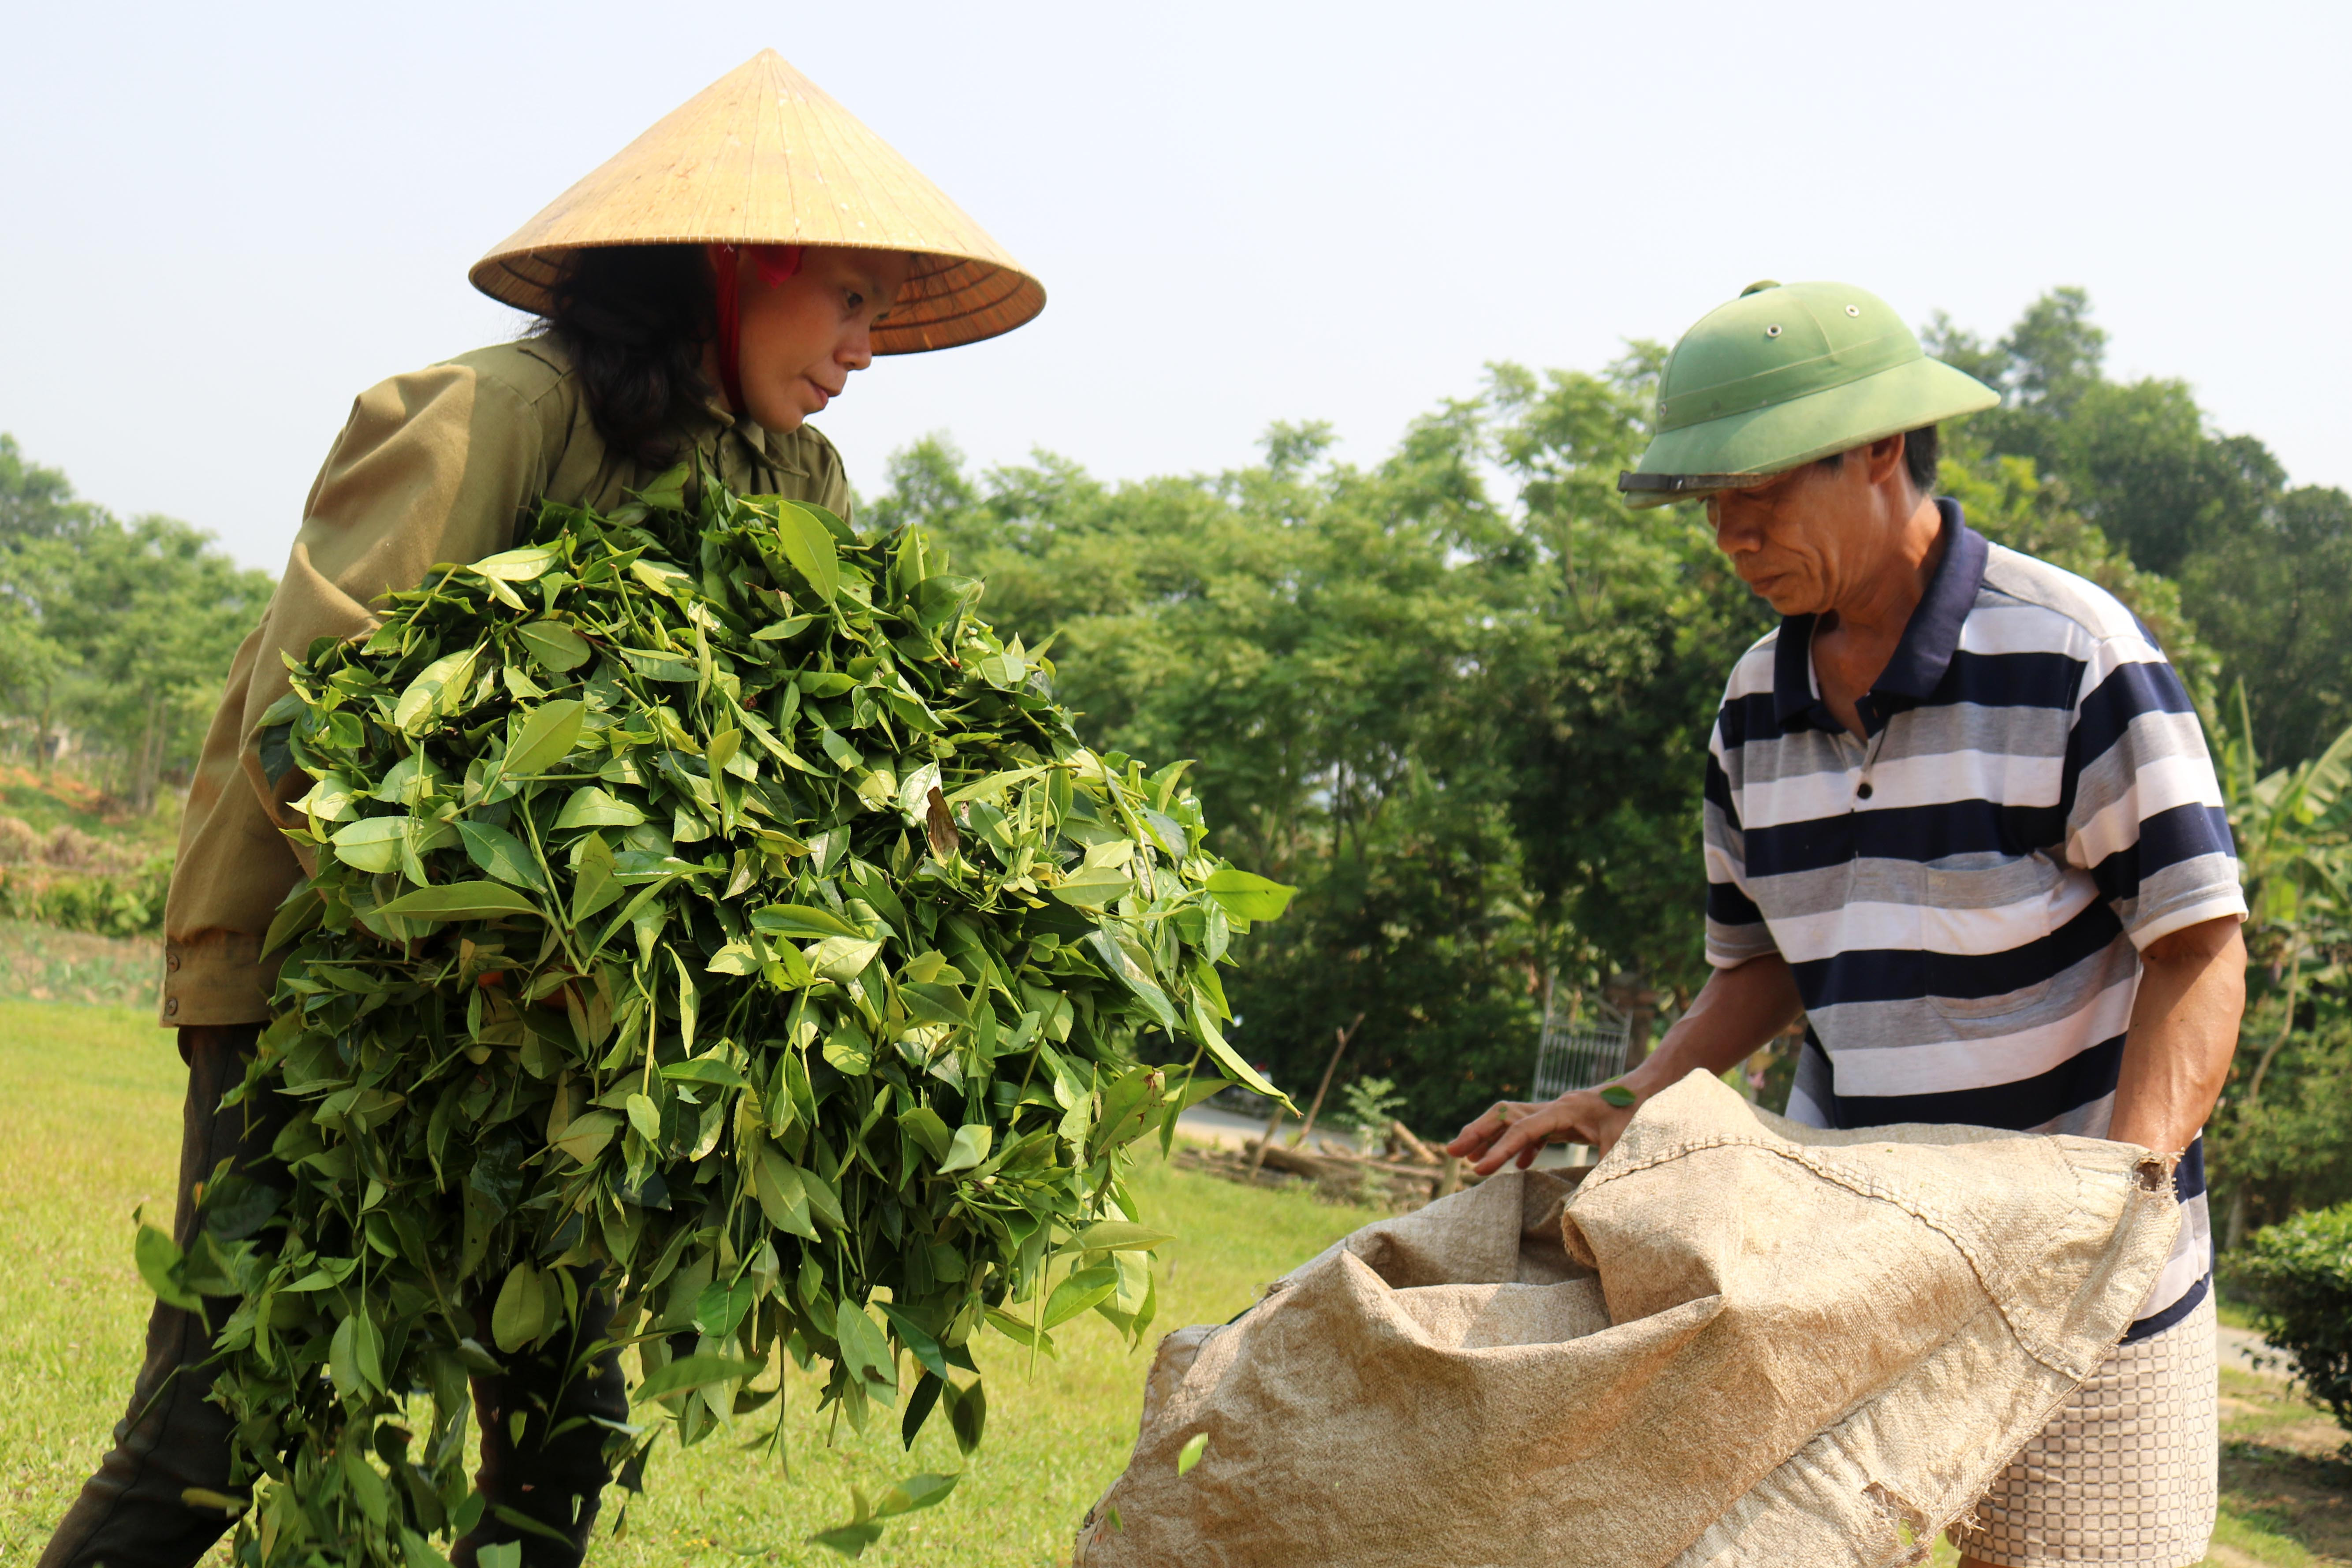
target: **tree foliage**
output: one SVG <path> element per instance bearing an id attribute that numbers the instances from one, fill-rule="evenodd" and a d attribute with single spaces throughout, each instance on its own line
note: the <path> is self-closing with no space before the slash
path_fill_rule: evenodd
<path id="1" fill-rule="evenodd" d="M 2264 773 L 2260 764 L 2243 686 L 2228 709 L 2217 756 L 2250 911 L 2245 929 L 2252 983 L 2241 1044 L 2210 1131 L 2223 1240 L 2234 1250 L 2252 1226 L 2311 1205 L 2352 1199 L 2352 997 L 2347 994 L 2352 958 L 2352 728 L 2344 731 L 2317 757 Z"/>
<path id="2" fill-rule="evenodd" d="M 1235 1043 L 1286 1083 L 1315 1079 L 1334 1027 L 1365 1013 L 1351 1070 L 1393 1079 L 1412 1119 L 1434 1129 L 1528 1084 L 1547 974 L 1568 1000 L 1624 975 L 1674 1005 L 1703 980 L 1698 798 L 1708 726 L 1730 665 L 1772 617 L 1726 567 L 1695 508 L 1627 511 L 1613 481 L 1644 445 L 1662 349 L 1638 342 L 1597 373 L 1495 366 L 1476 396 L 1436 405 L 1388 451 L 1344 461 L 1327 425 L 1276 425 L 1254 460 L 1221 472 L 1108 483 L 1055 455 L 977 473 L 940 437 L 898 453 L 869 520 L 921 525 L 986 585 L 990 619 L 1057 658 L 1062 694 L 1105 745 L 1160 759 L 1185 757 L 1220 853 L 1305 889 L 1292 918 L 1253 937 L 1259 963 L 1234 988 Z M 2352 721 L 2352 497 L 2292 482 L 2258 439 L 2219 431 L 2181 381 L 2113 379 L 2088 293 L 2057 289 L 1990 338 L 1937 318 L 1927 346 L 2000 389 L 2001 406 L 1947 427 L 1941 484 L 1986 535 L 2084 575 L 2132 607 L 2175 661 L 2215 737 L 2264 761 L 2253 782 L 2316 760 Z M 0 700 L 26 736 L 59 716 L 126 790 L 184 766 L 229 651 L 266 590 L 171 531 L 114 521 L 0 441 Z M 2255 1222 L 2336 1192 L 2326 1162 L 2352 1170 L 2335 1103 L 2352 1103 L 2352 1029 L 2327 964 L 2258 958 L 2247 1049 L 2215 1128 L 2216 1183 L 2243 1172 Z M 210 606 L 177 625 L 166 610 Z"/>
<path id="3" fill-rule="evenodd" d="M 1990 345 L 1939 317 L 1927 331 L 1929 348 L 2003 392 L 2003 405 L 1969 420 L 1966 438 L 1975 455 L 1996 461 L 2024 458 L 2055 506 L 2075 512 L 2126 554 L 2134 568 L 2177 581 L 2179 613 L 2196 626 L 2222 683 L 2245 681 L 2256 742 L 2263 754 L 2286 764 L 2315 755 L 2352 718 L 2352 497 L 2335 488 L 2289 485 L 2283 466 L 2256 437 L 2218 433 L 2186 383 L 2165 378 L 2115 382 L 2105 374 L 2105 333 L 2093 322 L 2086 292 L 2061 288 L 2038 300 L 2006 335 Z"/>
<path id="4" fill-rule="evenodd" d="M 935 527 L 987 584 L 992 618 L 1055 647 L 1068 699 L 1111 743 L 1157 756 L 1191 756 L 1218 845 L 1238 862 L 1305 886 L 1294 916 L 1265 934 L 1234 996 L 1244 1047 L 1288 1083 L 1314 1078 L 1333 1026 L 1366 1013 L 1356 1068 L 1394 1079 L 1417 1118 L 1437 1124 L 1527 1084 L 1547 973 L 1589 986 L 1626 967 L 1671 986 L 1697 981 L 1697 802 L 1707 726 L 1730 660 L 1768 622 L 1688 513 L 1632 514 L 1615 498 L 1614 473 L 1639 449 L 1660 353 L 1644 347 L 1600 377 L 1494 366 L 1486 392 L 1417 419 L 1392 455 L 1368 468 L 1333 460 L 1328 428 L 1277 426 L 1255 465 L 1218 474 L 1107 486 L 1059 458 L 972 476 L 941 439 L 901 453 L 873 516 Z"/>
<path id="5" fill-rule="evenodd" d="M 1416 1119 L 1440 1127 L 1496 1096 L 1526 1090 L 1546 973 L 1573 994 L 1622 973 L 1675 1004 L 1703 980 L 1698 800 L 1709 724 L 1731 663 L 1772 618 L 1727 568 L 1695 508 L 1629 512 L 1613 485 L 1644 444 L 1662 349 L 1640 342 L 1600 374 L 1495 365 L 1479 397 L 1440 405 L 1376 464 L 1337 462 L 1328 426 L 1276 426 L 1255 464 L 1221 473 L 1108 485 L 1059 457 L 973 475 L 941 438 L 900 454 L 877 513 L 937 527 L 988 584 L 992 615 L 1034 640 L 1053 637 L 1072 700 L 1121 746 L 1192 758 L 1225 853 L 1304 886 L 1295 919 L 1261 937 L 1261 963 L 1234 993 L 1247 1049 L 1289 1082 L 1315 1077 L 1333 1027 L 1363 1011 L 1356 1069 L 1394 1079 Z M 2104 338 L 2082 290 L 2055 289 L 1990 344 L 1939 319 L 1929 347 L 2002 389 L 2003 406 L 1947 427 L 1940 486 L 1987 536 L 2077 573 L 2114 593 L 2151 628 L 2211 723 L 2224 693 L 2243 683 L 2251 747 L 2289 766 L 2312 757 L 2352 714 L 2332 694 L 2351 689 L 2352 512 L 2339 491 L 2290 488 L 2259 442 L 2216 435 L 2183 384 L 2106 380 Z M 2336 1083 L 2341 1049 L 2299 1025 L 2277 1052 L 2262 1116 L 2217 1126 L 2217 1162 L 2271 1172 L 2273 1203 L 2315 1187 L 2314 1165 L 2289 1151 L 2335 1148 L 2318 1086 Z M 2258 1019 L 2285 1005 L 2259 984 Z"/>
<path id="6" fill-rule="evenodd" d="M 7 734 L 13 748 L 45 766 L 65 746 L 137 811 L 148 810 L 164 779 L 186 774 L 237 644 L 257 621 L 272 588 L 267 574 L 238 568 L 207 534 L 167 517 L 151 516 L 124 521 L 76 496 L 62 473 L 26 461 L 12 437 L 0 434 L 0 709 L 13 723 Z"/>
<path id="7" fill-rule="evenodd" d="M 2258 1304 L 2257 1326 L 2267 1342 L 2287 1352 L 2307 1394 L 2331 1410 L 2340 1426 L 2352 1432 L 2352 1204 L 2300 1215 L 2261 1233 L 2233 1273 L 2253 1294 Z"/>

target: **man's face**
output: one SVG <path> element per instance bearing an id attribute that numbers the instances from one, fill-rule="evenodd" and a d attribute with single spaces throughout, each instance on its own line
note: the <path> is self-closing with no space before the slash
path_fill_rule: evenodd
<path id="1" fill-rule="evenodd" d="M 1870 449 L 1850 452 L 1836 470 L 1811 462 L 1752 489 L 1715 492 L 1706 499 L 1706 511 L 1718 546 L 1727 555 L 1739 577 L 1782 616 L 1822 613 L 1852 596 L 1853 591 L 1883 569 L 1886 545 L 1868 477 Z"/>
<path id="2" fill-rule="evenodd" d="M 772 287 L 761 279 L 748 248 L 740 259 L 740 374 L 747 412 L 763 428 L 779 432 L 794 430 L 844 391 L 848 375 L 872 363 L 871 329 L 904 285 L 911 268 L 911 258 L 903 253 L 809 246 L 795 274 Z"/>

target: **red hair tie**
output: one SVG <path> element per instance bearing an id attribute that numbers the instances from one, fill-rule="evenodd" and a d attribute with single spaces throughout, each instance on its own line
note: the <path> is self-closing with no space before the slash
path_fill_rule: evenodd
<path id="1" fill-rule="evenodd" d="M 748 413 L 740 384 L 740 268 L 736 258 L 748 247 L 761 282 L 771 289 L 780 286 L 801 271 L 804 247 L 799 246 L 717 244 L 710 248 L 716 291 L 718 345 L 722 387 L 733 412 Z"/>

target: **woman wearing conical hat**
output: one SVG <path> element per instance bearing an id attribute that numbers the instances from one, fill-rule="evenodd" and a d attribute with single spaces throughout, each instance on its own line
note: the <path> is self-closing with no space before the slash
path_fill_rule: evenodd
<path id="1" fill-rule="evenodd" d="M 436 563 L 473 561 L 505 549 L 541 499 L 604 510 L 690 456 L 740 493 L 778 494 L 849 514 L 851 494 L 838 454 L 809 424 L 876 356 L 970 343 L 1018 327 L 1044 308 L 1043 288 L 926 179 L 772 51 L 715 83 L 565 193 L 471 269 L 476 287 L 539 318 L 525 337 L 389 380 L 360 395 L 310 495 L 284 576 L 263 619 L 239 649 L 191 788 L 167 913 L 163 1016 L 190 1068 L 174 1238 L 184 1250 L 196 1237 L 195 1188 L 226 1159 L 268 1184 L 282 1111 L 222 1105 L 266 1021 L 274 965 L 261 944 L 277 908 L 305 871 L 278 831 L 309 779 L 260 741 L 258 719 L 287 689 L 283 655 L 300 659 L 315 638 L 364 633 L 382 595 L 416 586 Z M 159 1302 L 149 1325 L 145 1363 L 114 1445 L 44 1552 L 42 1566 L 194 1564 L 226 1529 L 243 1489 L 230 1473 L 231 1414 L 208 1401 L 211 1323 Z M 618 1367 L 609 1359 L 592 1377 L 564 1379 L 561 1362 L 516 1361 L 475 1384 L 483 1446 L 478 1521 L 454 1553 L 463 1568 L 483 1546 L 517 1542 L 526 1564 L 578 1563 L 607 1476 L 597 1419 L 626 1421 Z"/>

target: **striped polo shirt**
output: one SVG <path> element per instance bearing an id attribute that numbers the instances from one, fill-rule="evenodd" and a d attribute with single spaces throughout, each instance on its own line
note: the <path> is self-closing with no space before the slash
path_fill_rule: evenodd
<path id="1" fill-rule="evenodd" d="M 1984 540 L 1943 500 L 1943 556 L 1886 668 L 1857 705 L 1867 736 L 1852 736 L 1822 700 L 1810 654 L 1814 616 L 1791 616 L 1749 648 L 1732 673 L 1713 735 L 1705 800 L 1708 960 L 1723 969 L 1776 951 L 1791 965 L 1808 1017 L 1789 1116 L 1807 1125 L 1848 1129 L 1899 1122 L 1963 1123 L 2038 1132 L 2105 1136 L 2145 945 L 2195 922 L 2245 913 L 2233 844 L 2200 726 L 2179 679 L 2146 629 L 2116 599 L 2080 577 Z M 2144 1338 L 2186 1317 L 2209 1289 L 2210 1249 L 2200 1137 L 2180 1162 L 2176 1183 L 2185 1208 L 2179 1243 L 2127 1337 Z"/>

